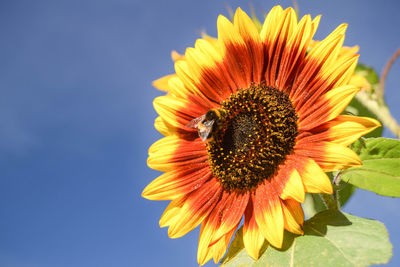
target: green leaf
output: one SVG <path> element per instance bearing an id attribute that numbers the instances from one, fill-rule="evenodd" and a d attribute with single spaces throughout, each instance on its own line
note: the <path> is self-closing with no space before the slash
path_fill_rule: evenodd
<path id="1" fill-rule="evenodd" d="M 316 214 L 327 209 L 326 205 L 324 203 L 319 194 L 314 194 L 306 193 L 304 203 L 302 204 L 303 208 L 306 218 L 310 218 Z"/>
<path id="2" fill-rule="evenodd" d="M 351 184 L 347 183 L 343 181 L 340 181 L 340 182 L 337 189 L 337 197 L 341 208 L 342 207 L 343 207 L 351 197 L 355 191 L 356 189 L 356 187 Z"/>
<path id="3" fill-rule="evenodd" d="M 240 229 L 235 237 L 227 254 L 221 262 L 225 267 L 234 266 L 314 266 L 316 267 L 321 266 L 368 266 L 374 264 L 383 264 L 388 262 L 392 254 L 392 246 L 388 238 L 388 234 L 384 225 L 377 221 L 361 218 L 337 211 L 323 211 L 304 223 L 304 229 L 305 235 L 296 237 L 292 233 L 285 232 L 283 248 L 279 250 L 269 246 L 256 262 L 250 258 L 243 247 L 242 234 Z"/>
<path id="4" fill-rule="evenodd" d="M 365 140 L 364 138 L 362 142 L 356 142 L 353 146 L 353 150 L 357 152 L 363 164 L 361 167 L 355 167 L 344 170 L 341 174 L 341 178 L 342 180 L 360 188 L 374 192 L 381 195 L 393 197 L 400 197 L 400 141 L 395 139 L 381 138 L 370 138 Z"/>

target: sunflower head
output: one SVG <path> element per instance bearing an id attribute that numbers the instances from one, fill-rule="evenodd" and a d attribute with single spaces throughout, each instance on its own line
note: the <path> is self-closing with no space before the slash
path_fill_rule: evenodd
<path id="1" fill-rule="evenodd" d="M 201 224 L 198 254 L 198 260 L 201 265 L 213 258 L 217 263 L 224 254 L 234 233 L 244 215 L 243 238 L 245 247 L 250 256 L 257 260 L 264 241 L 278 248 L 282 246 L 284 230 L 301 235 L 304 216 L 300 203 L 304 201 L 305 192 L 314 193 L 332 193 L 331 183 L 325 172 L 334 171 L 362 164 L 357 155 L 346 146 L 380 125 L 376 120 L 344 115 L 340 115 L 359 89 L 350 83 L 358 58 L 357 49 L 342 48 L 347 24 L 342 24 L 323 40 L 318 42 L 312 40 L 319 22 L 319 16 L 313 19 L 307 14 L 299 22 L 293 9 L 276 6 L 268 13 L 260 31 L 248 15 L 238 8 L 232 22 L 220 15 L 217 20 L 218 38 L 204 37 L 196 41 L 194 48 L 188 48 L 183 56 L 173 52 L 176 73 L 164 77 L 154 82 L 154 86 L 168 93 L 154 100 L 154 106 L 159 115 L 154 125 L 165 137 L 153 144 L 149 150 L 148 165 L 153 169 L 166 172 L 145 187 L 143 197 L 154 200 L 172 200 L 159 221 L 161 227 L 169 226 L 168 233 L 172 239 L 182 236 Z"/>

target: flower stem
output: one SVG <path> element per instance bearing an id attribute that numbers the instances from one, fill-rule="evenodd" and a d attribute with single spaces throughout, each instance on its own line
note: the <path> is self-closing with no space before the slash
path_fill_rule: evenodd
<path id="1" fill-rule="evenodd" d="M 384 90 L 386 78 L 388 74 L 389 71 L 396 60 L 400 55 L 400 48 L 398 48 L 389 60 L 385 66 L 385 67 L 381 75 L 380 83 L 378 88 L 377 93 L 379 98 L 383 98 L 384 96 Z"/>

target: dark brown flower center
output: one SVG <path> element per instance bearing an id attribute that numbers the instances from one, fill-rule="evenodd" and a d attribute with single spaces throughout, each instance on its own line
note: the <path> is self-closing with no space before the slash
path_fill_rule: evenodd
<path id="1" fill-rule="evenodd" d="M 222 103 L 219 111 L 222 115 L 207 145 L 209 159 L 212 171 L 226 190 L 250 190 L 266 179 L 270 179 L 275 173 L 280 165 L 292 151 L 297 137 L 297 116 L 294 108 L 288 96 L 277 88 L 261 84 L 239 91 L 232 95 Z"/>

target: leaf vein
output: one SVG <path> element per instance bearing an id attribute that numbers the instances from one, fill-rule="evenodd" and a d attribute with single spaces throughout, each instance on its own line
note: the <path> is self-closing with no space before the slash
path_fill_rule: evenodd
<path id="1" fill-rule="evenodd" d="M 352 261 L 352 260 L 347 257 L 347 256 L 336 243 L 329 239 L 327 236 L 320 232 L 318 230 L 311 226 L 308 226 L 312 229 L 322 237 L 326 238 L 331 244 L 332 242 L 332 246 L 333 244 L 343 256 L 346 260 L 355 266 L 357 266 L 357 264 Z"/>
<path id="2" fill-rule="evenodd" d="M 292 246 L 291 258 L 290 261 L 290 267 L 293 267 L 294 265 L 294 252 L 296 243 L 296 239 L 295 238 Z"/>
<path id="3" fill-rule="evenodd" d="M 364 168 L 360 167 L 362 168 L 352 169 L 347 170 L 345 174 L 347 174 L 353 172 L 369 172 L 376 173 L 381 175 L 386 176 L 397 178 L 399 178 L 399 176 L 390 174 L 384 172 L 371 169 Z"/>

